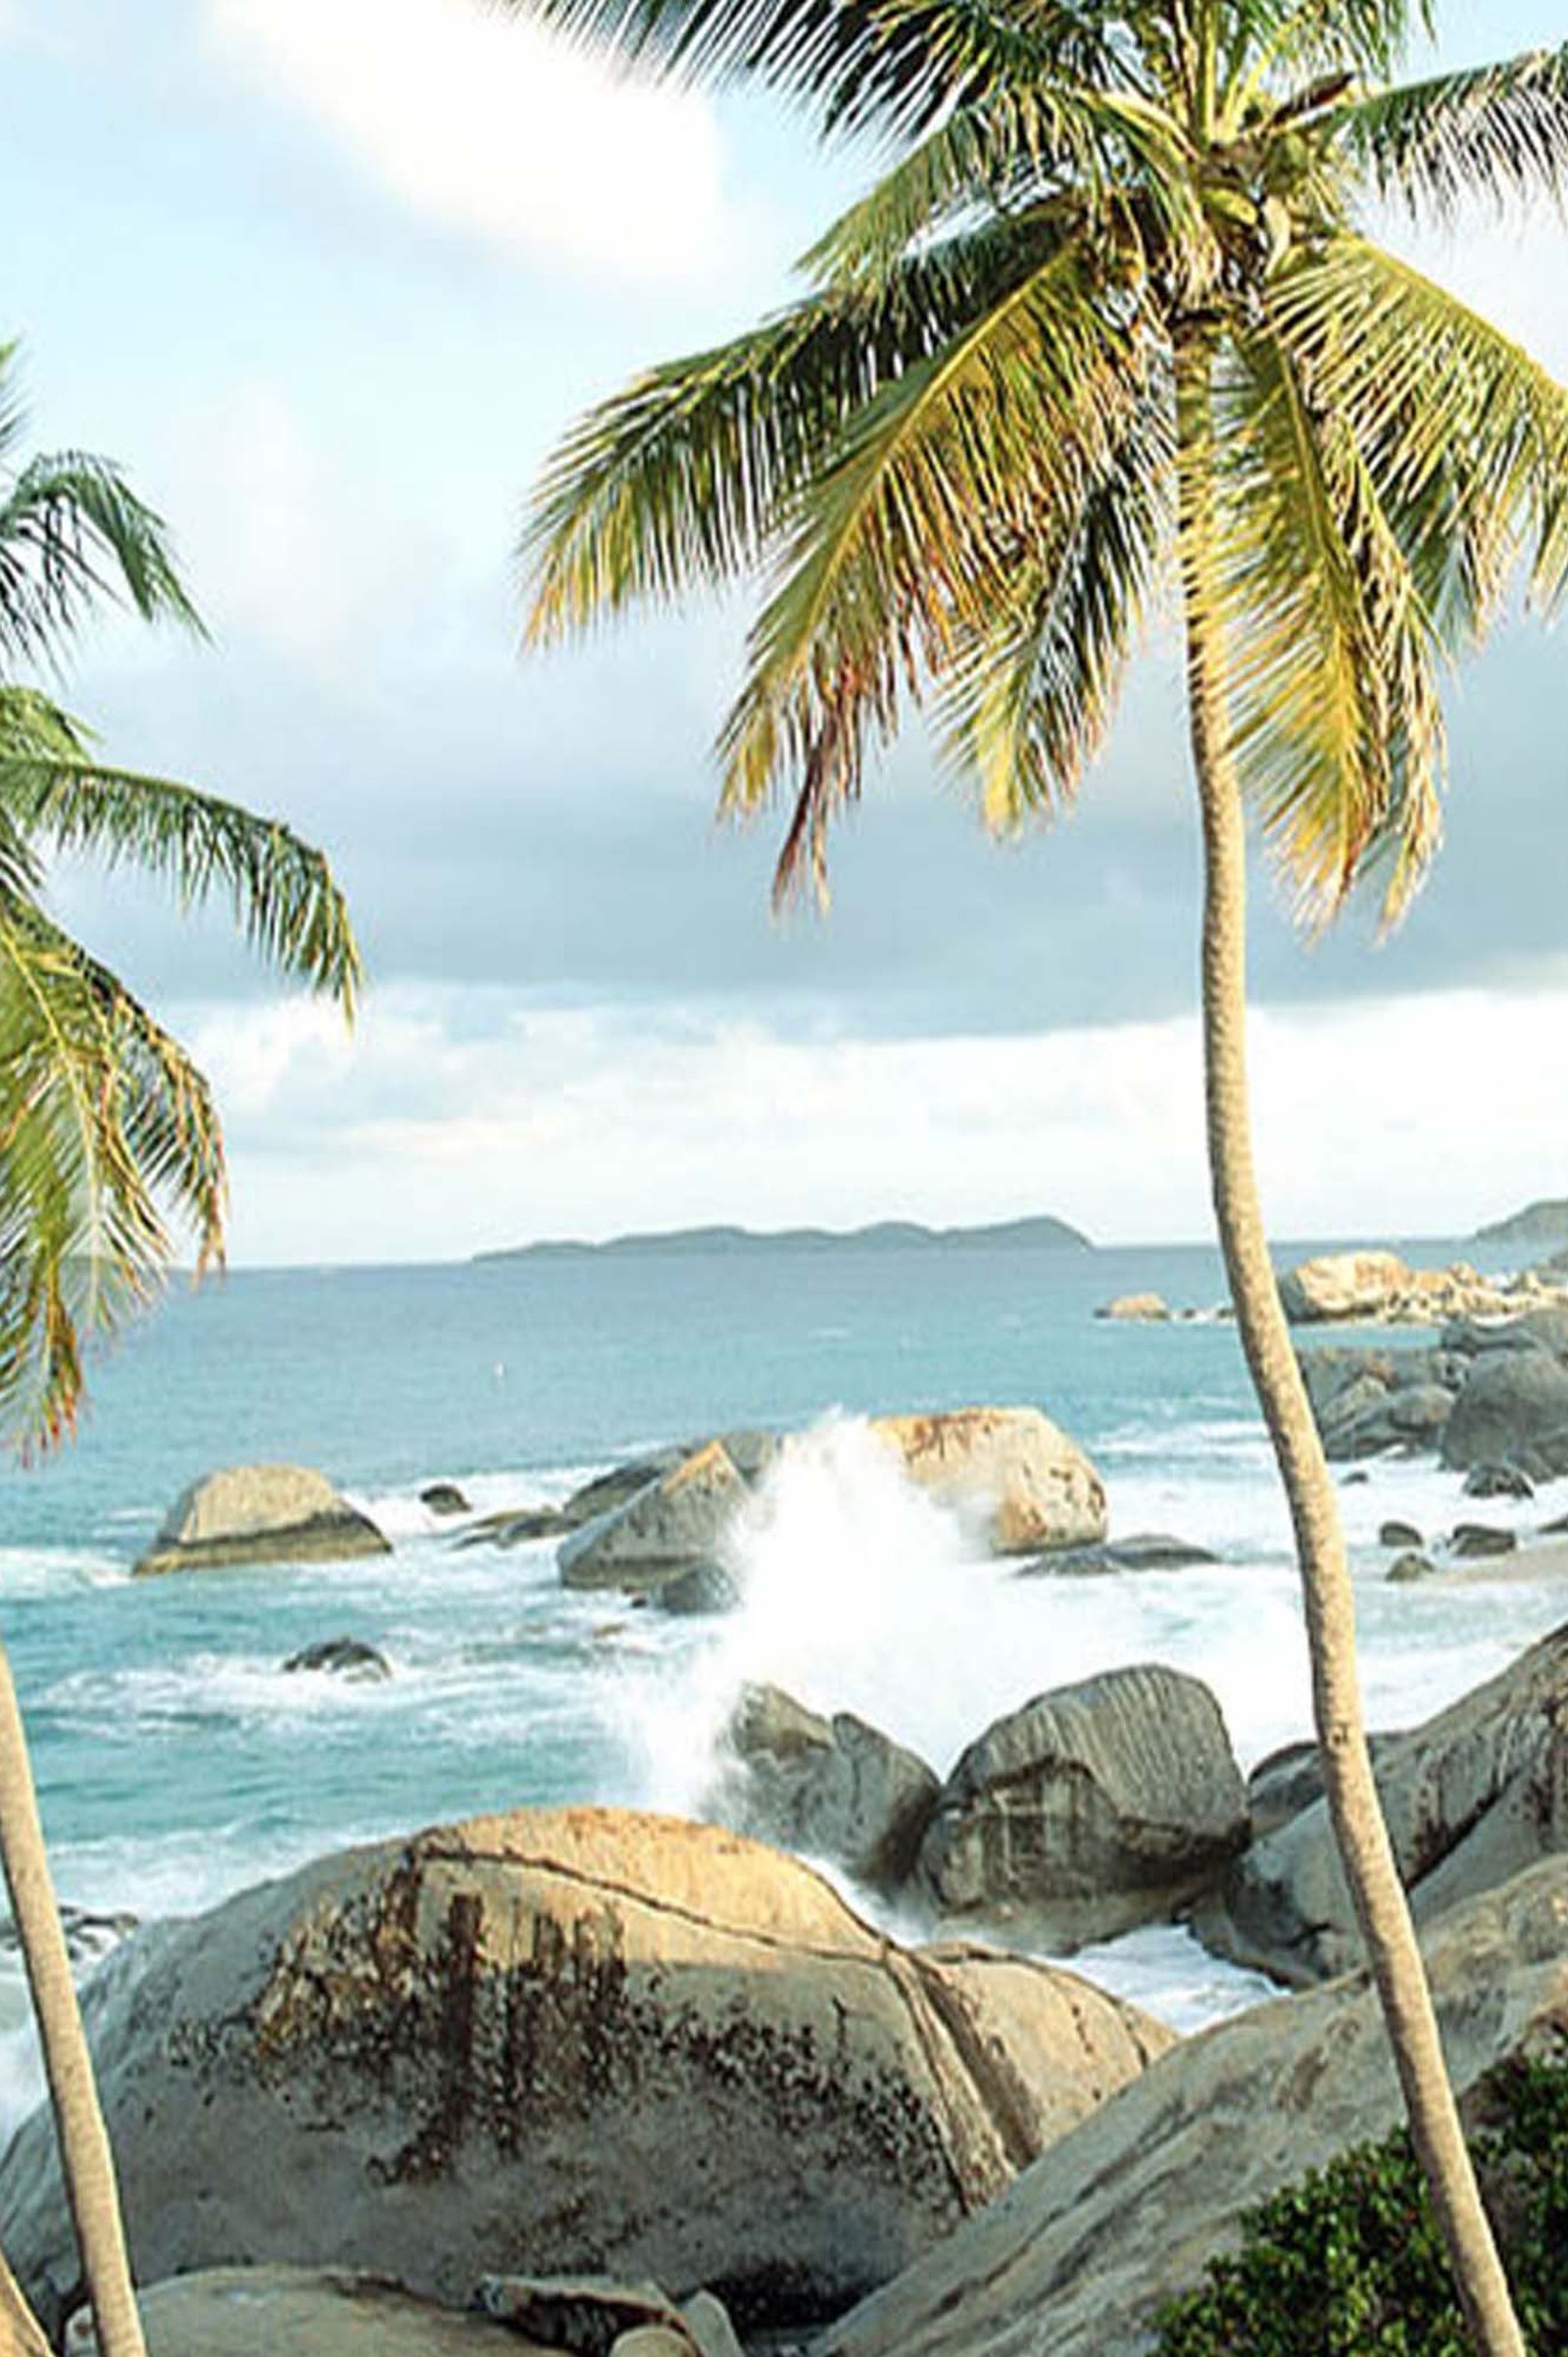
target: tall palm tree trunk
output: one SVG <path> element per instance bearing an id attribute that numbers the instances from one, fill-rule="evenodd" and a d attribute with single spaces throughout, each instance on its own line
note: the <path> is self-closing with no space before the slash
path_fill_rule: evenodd
<path id="1" fill-rule="evenodd" d="M 1246 825 L 1238 775 L 1229 743 L 1224 646 L 1213 620 L 1214 527 L 1210 346 L 1199 329 L 1178 345 L 1179 536 L 1186 630 L 1189 725 L 1203 842 L 1202 1015 L 1207 1143 L 1212 1199 L 1241 1338 L 1289 1503 L 1295 1535 L 1310 1654 L 1314 1714 L 1331 1821 L 1386 2023 L 1412 2135 L 1477 2350 L 1485 2357 L 1528 2357 L 1460 2125 L 1426 1975 L 1379 1801 L 1366 1742 L 1356 1658 L 1353 1590 L 1332 1479 L 1278 1295 L 1253 1166 L 1246 1056 Z"/>
<path id="2" fill-rule="evenodd" d="M 38 2028 L 83 2274 L 94 2315 L 100 2357 L 146 2357 L 130 2275 L 112 2155 L 98 2098 L 49 1869 L 22 1719 L 5 1648 L 0 1645 L 0 1853 Z"/>

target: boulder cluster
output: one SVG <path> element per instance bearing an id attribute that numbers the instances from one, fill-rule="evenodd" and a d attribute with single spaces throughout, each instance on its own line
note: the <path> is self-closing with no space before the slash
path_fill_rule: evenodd
<path id="1" fill-rule="evenodd" d="M 1298 1352 L 1309 1396 L 1329 1457 L 1340 1460 L 1436 1449 L 1445 1465 L 1470 1473 L 1489 1467 L 1508 1468 L 1531 1484 L 1568 1474 L 1568 1304 L 1532 1307 L 1500 1322 L 1458 1320 L 1445 1327 L 1432 1347 L 1386 1350 L 1340 1346 L 1315 1347 Z"/>

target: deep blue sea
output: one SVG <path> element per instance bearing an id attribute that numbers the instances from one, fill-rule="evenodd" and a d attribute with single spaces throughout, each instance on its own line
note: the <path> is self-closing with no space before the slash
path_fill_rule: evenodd
<path id="1" fill-rule="evenodd" d="M 191 1910 L 328 1848 L 474 1810 L 572 1799 L 700 1808 L 714 1736 L 743 1678 L 774 1677 L 818 1708 L 857 1708 L 944 1769 L 992 1717 L 1045 1689 L 1124 1661 L 1162 1659 L 1208 1678 L 1245 1762 L 1307 1729 L 1306 1669 L 1284 1518 L 1231 1327 L 1212 1321 L 1143 1327 L 1096 1322 L 1095 1307 L 1122 1291 L 1155 1289 L 1174 1304 L 1212 1308 L 1224 1289 L 1211 1252 L 838 1248 L 827 1253 L 766 1252 L 243 1273 L 171 1296 L 94 1373 L 91 1408 L 76 1443 L 41 1466 L 0 1473 L 0 1619 L 24 1702 L 61 1895 L 77 1905 L 149 1917 Z M 477 1509 L 561 1498 L 588 1474 L 652 1444 L 752 1424 L 809 1433 L 739 1537 L 748 1599 L 735 1616 L 691 1623 L 561 1589 L 550 1546 L 463 1548 L 417 1498 L 431 1480 L 457 1481 Z M 1028 1580 L 977 1556 L 956 1522 L 898 1479 L 856 1419 L 868 1411 L 1036 1402 L 1091 1452 L 1107 1481 L 1114 1531 L 1168 1530 L 1213 1548 L 1218 1567 L 1085 1581 Z M 1387 1588 L 1374 1533 L 1391 1512 L 1442 1531 L 1456 1517 L 1459 1481 L 1428 1464 L 1381 1463 L 1342 1495 L 1362 1579 L 1362 1646 L 1373 1724 L 1407 1724 L 1476 1682 L 1562 1617 L 1563 1598 L 1543 1585 Z M 277 1460 L 319 1466 L 380 1522 L 396 1551 L 360 1564 L 128 1579 L 129 1566 L 182 1487 L 215 1465 Z M 1185 2022 L 1250 1993 L 1173 1932 L 1090 1958 L 1091 1967 Z M 395 1669 L 382 1686 L 282 1674 L 286 1654 L 337 1633 L 375 1643 Z M 21 2031 L 0 2041 L 0 2127 L 31 2084 Z M 21 1991 L 0 1962 L 0 2030 L 21 2020 Z M 1540 1519 L 1568 1505 L 1549 1492 L 1524 1512 Z M 1429 1244 L 1410 1256 L 1437 1262 L 1457 1249 Z"/>

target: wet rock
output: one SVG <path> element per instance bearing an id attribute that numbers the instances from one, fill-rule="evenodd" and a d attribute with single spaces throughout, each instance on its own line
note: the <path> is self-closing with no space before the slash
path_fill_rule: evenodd
<path id="1" fill-rule="evenodd" d="M 1118 1934 L 1138 1923 L 1167 1917 L 1216 1877 L 1249 1836 L 1245 1792 L 1217 1704 L 1205 1686 L 1166 1667 L 1150 1666 L 1113 1671 L 1041 1696 L 995 1724 L 963 1753 L 942 1792 L 922 1845 L 919 1864 L 922 1883 L 943 1909 L 991 1921 L 1019 1921 L 1032 1939 L 1060 1951 Z"/>
<path id="2" fill-rule="evenodd" d="M 1397 1518 L 1385 1521 L 1380 1527 L 1378 1537 L 1380 1546 L 1398 1548 L 1420 1548 L 1424 1544 L 1423 1534 L 1417 1527 Z"/>
<path id="3" fill-rule="evenodd" d="M 1436 1576 L 1436 1566 L 1425 1553 L 1417 1549 L 1405 1549 L 1396 1555 L 1385 1574 L 1386 1580 L 1393 1584 L 1411 1584 Z"/>
<path id="4" fill-rule="evenodd" d="M 469 1501 L 460 1487 L 449 1482 L 437 1482 L 425 1486 L 419 1493 L 420 1501 L 433 1513 L 445 1517 L 469 1514 L 472 1509 Z"/>
<path id="5" fill-rule="evenodd" d="M 911 1870 L 940 1790 L 939 1779 L 925 1762 L 852 1713 L 821 1717 L 773 1685 L 746 1687 L 726 1730 L 726 1761 L 709 1801 L 708 1813 L 740 1831 L 782 1847 L 838 1863 L 872 1888 L 896 1889 Z"/>
<path id="6" fill-rule="evenodd" d="M 455 1544 L 462 1548 L 483 1546 L 494 1546 L 505 1549 L 559 1536 L 573 1527 L 560 1507 L 530 1505 L 502 1509 L 479 1518 L 458 1535 Z"/>
<path id="7" fill-rule="evenodd" d="M 1496 1556 L 1513 1552 L 1519 1544 L 1515 1531 L 1486 1525 L 1465 1523 L 1456 1527 L 1450 1535 L 1449 1547 L 1453 1555 L 1462 1559 Z"/>
<path id="8" fill-rule="evenodd" d="M 1050 1551 L 1020 1565 L 1016 1576 L 1092 1576 L 1130 1572 L 1158 1571 L 1214 1564 L 1220 1559 L 1209 1549 L 1165 1534 L 1135 1534 L 1095 1547 Z"/>
<path id="9" fill-rule="evenodd" d="M 134 1576 L 143 1577 L 193 1569 L 269 1563 L 336 1561 L 391 1552 L 388 1541 L 368 1518 L 340 1496 L 320 1472 L 289 1465 L 224 1467 L 196 1482 L 176 1500 L 153 1544 L 132 1568 Z"/>
<path id="10" fill-rule="evenodd" d="M 1259 1840 L 1298 1816 L 1322 1798 L 1324 1788 L 1320 1750 L 1315 1741 L 1304 1741 L 1279 1748 L 1257 1764 L 1248 1779 L 1247 1795 L 1253 1840 Z M 1374 1733 L 1367 1739 L 1375 1771 L 1396 1737 Z"/>
<path id="11" fill-rule="evenodd" d="M 963 1946 L 905 1950 L 860 1923 L 816 1874 L 717 1828 L 584 1808 L 480 1819 L 348 1852 L 235 1897 L 204 1917 L 158 1927 L 107 1962 L 84 1992 L 101 2096 L 120 2162 L 132 2264 L 141 2282 L 246 2259 L 396 2273 L 416 2295 L 465 2302 L 481 2275 L 553 2267 L 714 2290 L 744 2329 L 828 2317 L 993 2198 L 1034 2155 L 1170 2042 L 1147 2018 L 1056 1969 Z M 0 2163 L 6 2253 L 48 2329 L 73 2295 L 77 2266 L 47 2112 L 24 2121 Z"/>
<path id="12" fill-rule="evenodd" d="M 287 1658 L 281 1666 L 285 1674 L 318 1673 L 339 1676 L 349 1683 L 380 1682 L 391 1677 L 391 1666 L 384 1655 L 373 1645 L 349 1636 L 341 1636 L 313 1643 Z"/>
<path id="13" fill-rule="evenodd" d="M 732 1573 L 719 1564 L 705 1561 L 659 1585 L 654 1600 L 661 1610 L 682 1616 L 698 1616 L 721 1613 L 734 1609 L 741 1600 L 741 1586 Z"/>
<path id="14" fill-rule="evenodd" d="M 1521 1473 L 1517 1465 L 1473 1465 L 1464 1478 L 1464 1493 L 1467 1498 L 1535 1498 L 1536 1486 L 1527 1473 Z"/>
<path id="15" fill-rule="evenodd" d="M 138 1928 L 139 1918 L 129 1911 L 98 1912 L 60 1901 L 58 1911 L 69 1957 L 74 1966 L 98 1962 Z M 16 1954 L 19 1944 L 15 1923 L 9 1915 L 0 1915 L 0 1952 Z M 0 2319 L 5 2315 L 0 2303 Z"/>

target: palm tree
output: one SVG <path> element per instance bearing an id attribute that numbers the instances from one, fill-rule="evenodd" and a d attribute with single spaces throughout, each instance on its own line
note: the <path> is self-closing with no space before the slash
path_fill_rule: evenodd
<path id="1" fill-rule="evenodd" d="M 824 884 L 826 832 L 911 706 L 929 711 L 942 752 L 1001 832 L 1066 805 L 1104 739 L 1142 624 L 1169 581 L 1185 637 L 1191 742 L 1205 855 L 1201 1007 L 1213 1200 L 1245 1350 L 1288 1495 L 1299 1557 L 1328 1799 L 1410 2116 L 1477 2346 L 1494 2357 L 1523 2347 L 1464 2146 L 1422 1967 L 1368 1765 L 1354 1654 L 1352 1592 L 1329 1476 L 1280 1309 L 1253 1173 L 1244 1055 L 1247 822 L 1269 843 L 1306 922 L 1322 924 L 1367 877 L 1397 918 L 1440 841 L 1445 669 L 1486 635 L 1521 559 L 1537 605 L 1556 608 L 1568 581 L 1568 396 L 1514 343 L 1374 238 L 1366 218 L 1385 204 L 1443 221 L 1471 196 L 1498 203 L 1568 188 L 1568 49 L 1396 85 L 1430 10 L 1417 0 L 530 0 L 545 21 L 676 76 L 771 84 L 826 134 L 882 140 L 882 174 L 806 257 L 804 297 L 732 343 L 654 368 L 575 425 L 542 478 L 526 538 L 532 644 L 557 641 L 635 604 L 763 574 L 743 685 L 720 737 L 724 808 L 745 815 L 787 789 L 793 802 L 775 888 Z"/>
<path id="2" fill-rule="evenodd" d="M 200 626 L 173 568 L 163 525 L 109 463 L 75 453 L 11 466 L 23 422 L 10 389 L 16 348 L 0 348 L 0 1425 L 27 1448 L 53 1446 L 72 1428 L 82 1393 L 84 1342 L 116 1328 L 155 1293 L 175 1249 L 170 1219 L 192 1234 L 200 1268 L 222 1258 L 226 1185 L 220 1126 L 206 1082 L 180 1047 L 115 975 L 59 926 L 42 898 L 47 854 L 93 854 L 167 877 L 184 905 L 225 894 L 242 928 L 268 962 L 353 1009 L 361 966 L 345 905 L 325 859 L 277 822 L 180 785 L 109 767 L 95 757 L 84 730 L 16 668 L 56 667 L 85 618 L 118 591 L 142 617 Z M 8 1664 L 0 1648 L 0 1850 L 38 2026 L 83 2270 L 103 2357 L 143 2357 L 110 2154 L 48 1869 L 23 1727 Z M 16 2289 L 0 2264 L 0 2314 L 26 2346 Z"/>

